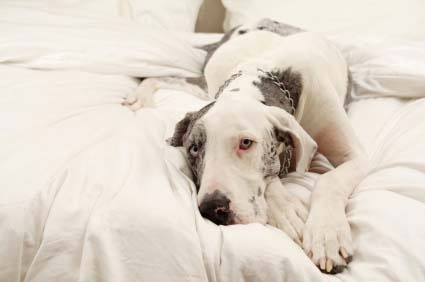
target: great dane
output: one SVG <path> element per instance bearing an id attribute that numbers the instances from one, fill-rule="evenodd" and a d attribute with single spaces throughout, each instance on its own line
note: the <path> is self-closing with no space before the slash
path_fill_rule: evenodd
<path id="1" fill-rule="evenodd" d="M 320 35 L 266 20 L 260 24 L 241 26 L 226 34 L 221 42 L 211 47 L 204 68 L 205 83 L 208 87 L 208 94 L 216 99 L 198 111 L 188 113 L 176 126 L 174 134 L 170 140 L 171 146 L 183 146 L 198 190 L 198 201 L 201 214 L 217 224 L 268 223 L 284 231 L 301 246 L 314 263 L 325 273 L 339 273 L 350 261 L 353 254 L 353 246 L 345 209 L 350 194 L 367 173 L 368 163 L 362 148 L 354 133 L 343 107 L 344 101 L 350 81 L 347 63 L 337 47 Z M 285 188 L 280 179 L 289 172 L 306 173 L 315 153 L 323 154 L 335 168 L 317 177 L 308 208 Z M 137 93 L 126 103 L 135 110 L 148 100 L 149 94 L 158 87 L 158 81 L 148 79 Z"/>

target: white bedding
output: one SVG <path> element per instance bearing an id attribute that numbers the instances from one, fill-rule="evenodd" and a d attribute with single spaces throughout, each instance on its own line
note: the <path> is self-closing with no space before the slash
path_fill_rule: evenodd
<path id="1" fill-rule="evenodd" d="M 424 281 L 425 275 L 425 155 L 425 99 L 376 98 L 356 101 L 350 106 L 349 115 L 354 127 L 371 158 L 373 169 L 356 190 L 347 206 L 355 247 L 355 258 L 346 271 L 334 276 L 321 274 L 302 251 L 285 234 L 274 228 L 257 224 L 219 227 L 202 218 L 198 212 L 193 183 L 184 175 L 185 161 L 180 151 L 163 143 L 172 133 L 175 124 L 187 111 L 199 109 L 205 102 L 180 91 L 160 90 L 155 94 L 156 108 L 145 108 L 135 113 L 120 105 L 123 99 L 137 87 L 138 81 L 134 76 L 178 75 L 191 76 L 199 72 L 203 53 L 189 47 L 185 40 L 166 40 L 165 36 L 135 29 L 133 23 L 127 30 L 124 23 L 117 24 L 117 41 L 105 45 L 108 30 L 100 24 L 90 24 L 89 37 L 82 37 L 80 33 L 85 24 L 80 18 L 55 24 L 55 18 L 30 14 L 40 20 L 45 19 L 45 24 L 28 26 L 29 20 L 0 8 L 0 106 L 0 281 L 289 281 Z M 304 179 L 290 177 L 285 180 L 290 188 L 301 196 L 307 197 L 315 176 L 309 173 Z M 35 40 L 25 41 L 28 30 L 56 39 L 42 44 L 40 53 L 33 53 Z M 149 36 L 149 40 L 131 40 L 141 32 Z M 58 34 L 66 34 L 67 44 L 62 44 Z"/>

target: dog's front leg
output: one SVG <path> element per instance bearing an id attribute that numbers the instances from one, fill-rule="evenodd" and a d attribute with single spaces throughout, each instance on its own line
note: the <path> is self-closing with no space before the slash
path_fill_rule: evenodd
<path id="1" fill-rule="evenodd" d="M 268 210 L 268 223 L 273 226 L 277 227 L 283 231 L 298 244 L 302 247 L 302 234 L 304 226 L 308 213 L 307 206 L 299 199 L 284 187 L 280 179 L 277 177 L 268 184 L 265 194 Z"/>
<path id="2" fill-rule="evenodd" d="M 135 90 L 134 92 L 129 94 L 125 99 L 122 104 L 125 106 L 129 107 L 132 111 L 136 111 L 143 107 L 154 107 L 153 94 L 160 88 L 184 91 L 199 98 L 206 100 L 209 100 L 208 95 L 206 88 L 206 83 L 204 77 L 203 77 L 191 78 L 169 77 L 155 77 L 145 78 Z"/>
<path id="3" fill-rule="evenodd" d="M 324 273 L 336 273 L 341 272 L 350 261 L 353 254 L 353 249 L 350 229 L 345 211 L 346 203 L 354 188 L 365 175 L 367 163 L 363 156 L 360 154 L 338 166 L 337 168 L 319 176 L 311 196 L 310 210 L 303 234 L 303 248 L 313 261 Z"/>

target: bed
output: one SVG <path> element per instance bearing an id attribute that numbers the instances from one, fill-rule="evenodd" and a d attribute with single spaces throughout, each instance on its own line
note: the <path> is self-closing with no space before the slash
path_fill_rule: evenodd
<path id="1" fill-rule="evenodd" d="M 340 281 L 425 281 L 425 113 L 425 42 L 416 38 L 407 39 L 356 37 L 338 32 L 327 35 L 341 47 L 349 62 L 356 85 L 347 109 L 352 124 L 371 160 L 372 170 L 356 189 L 347 206 L 347 213 L 352 231 L 355 250 L 354 260 L 344 272 L 335 276 L 322 274 L 298 246 L 279 230 L 258 224 L 218 226 L 202 218 L 197 207 L 195 186 L 186 173 L 187 167 L 182 152 L 164 142 L 172 133 L 176 122 L 188 111 L 197 110 L 208 102 L 187 92 L 164 88 L 154 93 L 155 106 L 133 112 L 120 104 L 138 87 L 140 77 L 163 76 L 199 76 L 205 53 L 195 47 L 217 41 L 222 34 L 193 33 L 193 31 L 144 28 L 145 23 L 111 16 L 113 9 L 103 8 L 104 15 L 94 17 L 89 14 L 18 1 L 5 1 L 0 6 L 0 281 Z M 317 174 L 309 173 L 304 177 L 290 175 L 284 181 L 293 192 L 307 199 Z M 219 28 L 198 21 L 198 30 L 221 32 Z M 127 11 L 128 6 L 121 6 L 121 11 Z"/>

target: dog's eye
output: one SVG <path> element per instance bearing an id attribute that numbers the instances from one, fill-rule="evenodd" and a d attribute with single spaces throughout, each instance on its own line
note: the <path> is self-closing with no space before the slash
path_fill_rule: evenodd
<path id="1" fill-rule="evenodd" d="M 258 29 L 260 30 L 264 30 L 266 28 L 263 26 L 259 26 Z"/>
<path id="2" fill-rule="evenodd" d="M 253 143 L 253 141 L 249 139 L 244 138 L 246 139 L 241 139 L 239 146 L 239 149 L 244 150 L 248 150 L 251 146 Z"/>
<path id="3" fill-rule="evenodd" d="M 248 31 L 246 30 L 239 30 L 238 33 L 239 34 L 241 35 L 246 33 Z"/>
<path id="4" fill-rule="evenodd" d="M 197 145 L 196 144 L 192 144 L 189 148 L 189 153 L 194 157 L 196 157 L 198 155 L 199 151 L 199 149 Z"/>

